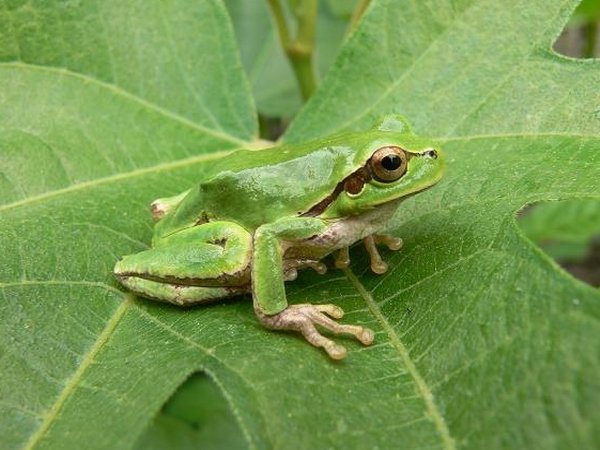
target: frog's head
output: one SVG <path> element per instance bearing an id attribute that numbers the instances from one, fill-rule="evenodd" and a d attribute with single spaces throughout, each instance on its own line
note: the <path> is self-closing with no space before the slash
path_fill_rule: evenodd
<path id="1" fill-rule="evenodd" d="M 354 170 L 340 181 L 336 189 L 335 197 L 320 216 L 334 218 L 359 214 L 386 203 L 407 197 L 432 186 L 441 179 L 444 169 L 444 157 L 439 147 L 428 140 L 418 137 L 413 134 L 380 131 L 369 135 L 369 139 L 362 142 L 355 155 Z"/>

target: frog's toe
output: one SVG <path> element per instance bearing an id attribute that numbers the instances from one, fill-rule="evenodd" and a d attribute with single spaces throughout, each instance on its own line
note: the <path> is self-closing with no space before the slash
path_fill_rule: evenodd
<path id="1" fill-rule="evenodd" d="M 169 209 L 167 204 L 161 201 L 161 199 L 157 199 L 151 203 L 150 208 L 151 215 L 154 220 L 157 221 L 163 218 L 167 213 Z"/>
<path id="2" fill-rule="evenodd" d="M 343 309 L 335 305 L 331 304 L 319 304 L 313 306 L 319 311 L 325 313 L 331 317 L 336 319 L 340 319 L 343 317 L 344 313 Z"/>
<path id="3" fill-rule="evenodd" d="M 318 262 L 311 265 L 311 266 L 318 274 L 322 275 L 327 273 L 327 267 L 324 263 Z"/>
<path id="4" fill-rule="evenodd" d="M 347 351 L 345 347 L 341 345 L 339 345 L 332 341 L 327 345 L 323 346 L 325 350 L 332 359 L 339 360 L 343 359 L 347 355 Z"/>
<path id="5" fill-rule="evenodd" d="M 353 325 L 340 324 L 334 321 L 320 312 L 316 313 L 311 313 L 313 322 L 336 334 L 348 334 L 352 335 L 365 345 L 370 345 L 374 339 L 374 334 L 372 330 L 361 326 Z M 322 306 L 334 306 L 332 305 L 319 305 Z M 333 317 L 336 317 L 329 313 L 327 313 Z"/>
<path id="6" fill-rule="evenodd" d="M 296 280 L 298 276 L 298 272 L 296 268 L 288 268 L 284 273 L 284 280 L 287 281 L 292 281 Z"/>
<path id="7" fill-rule="evenodd" d="M 376 244 L 383 244 L 387 246 L 389 250 L 395 251 L 400 250 L 403 246 L 403 239 L 393 236 L 384 234 L 378 234 L 373 236 Z"/>
<path id="8" fill-rule="evenodd" d="M 334 263 L 336 268 L 341 269 L 349 267 L 350 264 L 349 247 L 344 247 L 339 250 Z"/>
<path id="9" fill-rule="evenodd" d="M 388 269 L 387 262 L 383 261 L 376 247 L 375 242 L 374 236 L 370 235 L 363 239 L 364 244 L 370 257 L 370 266 L 372 271 L 376 274 L 381 274 L 385 273 Z"/>
<path id="10" fill-rule="evenodd" d="M 373 343 L 374 339 L 374 331 L 368 328 L 362 327 L 362 332 L 356 337 L 365 345 L 370 345 Z"/>
<path id="11" fill-rule="evenodd" d="M 308 342 L 309 342 L 316 347 L 322 347 L 332 359 L 340 360 L 346 356 L 347 352 L 346 348 L 323 336 L 319 332 L 310 321 L 304 321 L 301 325 L 299 330 Z"/>

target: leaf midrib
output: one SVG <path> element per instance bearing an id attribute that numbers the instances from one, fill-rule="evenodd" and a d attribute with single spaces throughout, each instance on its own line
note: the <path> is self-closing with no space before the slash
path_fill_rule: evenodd
<path id="1" fill-rule="evenodd" d="M 110 340 L 121 320 L 128 310 L 134 308 L 140 314 L 184 343 L 199 350 L 205 355 L 213 358 L 235 374 L 250 387 L 251 384 L 243 375 L 219 358 L 211 351 L 188 337 L 178 332 L 156 317 L 135 305 L 135 295 L 131 293 L 123 294 L 123 292 L 105 283 L 99 282 L 63 280 L 27 280 L 16 282 L 0 283 L 0 289 L 23 286 L 60 285 L 92 286 L 99 287 L 123 296 L 125 298 L 108 318 L 105 326 L 66 383 L 49 409 L 42 416 L 44 421 L 23 447 L 23 450 L 33 450 L 44 437 L 56 421 L 68 399 L 77 389 L 86 371 L 93 363 L 96 357 Z M 251 448 L 257 448 L 253 438 L 242 418 L 236 415 L 239 424 Z M 263 414 L 262 421 L 266 419 Z"/>
<path id="2" fill-rule="evenodd" d="M 109 340 L 122 318 L 133 302 L 132 296 L 128 296 L 116 309 L 108 320 L 106 325 L 85 356 L 74 372 L 68 380 L 48 411 L 44 414 L 44 418 L 41 425 L 30 438 L 23 448 L 25 450 L 33 450 L 45 435 L 57 418 L 66 402 L 74 391 L 76 390 L 81 380 L 88 368 L 93 362 L 97 355 Z"/>
<path id="3" fill-rule="evenodd" d="M 346 267 L 343 271 L 350 282 L 364 300 L 373 316 L 377 319 L 382 326 L 395 350 L 398 352 L 408 372 L 411 376 L 416 386 L 418 392 L 425 404 L 425 408 L 428 414 L 431 418 L 440 437 L 443 447 L 448 450 L 455 450 L 456 446 L 444 418 L 436 404 L 433 397 L 433 393 L 420 373 L 411 358 L 407 349 L 400 339 L 396 332 L 382 313 L 370 292 L 366 289 L 350 269 Z"/>
<path id="4" fill-rule="evenodd" d="M 164 163 L 127 172 L 117 174 L 88 181 L 71 185 L 64 188 L 54 190 L 0 206 L 0 212 L 24 206 L 39 201 L 88 188 L 116 181 L 126 180 L 140 176 L 177 168 L 208 160 L 217 159 L 231 153 L 231 151 L 224 150 L 212 153 L 200 155 L 171 162 Z"/>
<path id="5" fill-rule="evenodd" d="M 44 72 L 73 78 L 84 82 L 88 84 L 96 85 L 111 92 L 116 95 L 138 103 L 146 108 L 178 122 L 188 127 L 204 133 L 213 137 L 242 146 L 248 142 L 233 136 L 204 126 L 190 120 L 176 113 L 166 109 L 132 93 L 116 85 L 105 82 L 90 76 L 72 71 L 66 68 L 60 68 L 49 66 L 45 66 L 21 62 L 0 62 L 0 68 L 9 68 L 23 70 L 28 70 Z"/>

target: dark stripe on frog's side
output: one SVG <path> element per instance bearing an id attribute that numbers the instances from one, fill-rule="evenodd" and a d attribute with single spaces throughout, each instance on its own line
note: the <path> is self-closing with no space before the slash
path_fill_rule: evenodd
<path id="1" fill-rule="evenodd" d="M 306 217 L 316 217 L 323 213 L 328 206 L 335 201 L 340 194 L 344 191 L 354 194 L 360 192 L 365 183 L 371 180 L 371 176 L 366 166 L 360 168 L 338 183 L 332 193 L 303 213 L 299 216 Z"/>

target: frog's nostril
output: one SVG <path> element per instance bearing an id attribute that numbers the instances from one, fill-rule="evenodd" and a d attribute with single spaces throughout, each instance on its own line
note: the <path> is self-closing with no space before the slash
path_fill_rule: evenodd
<path id="1" fill-rule="evenodd" d="M 437 151 L 433 149 L 429 150 L 427 150 L 422 153 L 423 156 L 426 156 L 433 159 L 437 159 L 438 155 Z"/>

